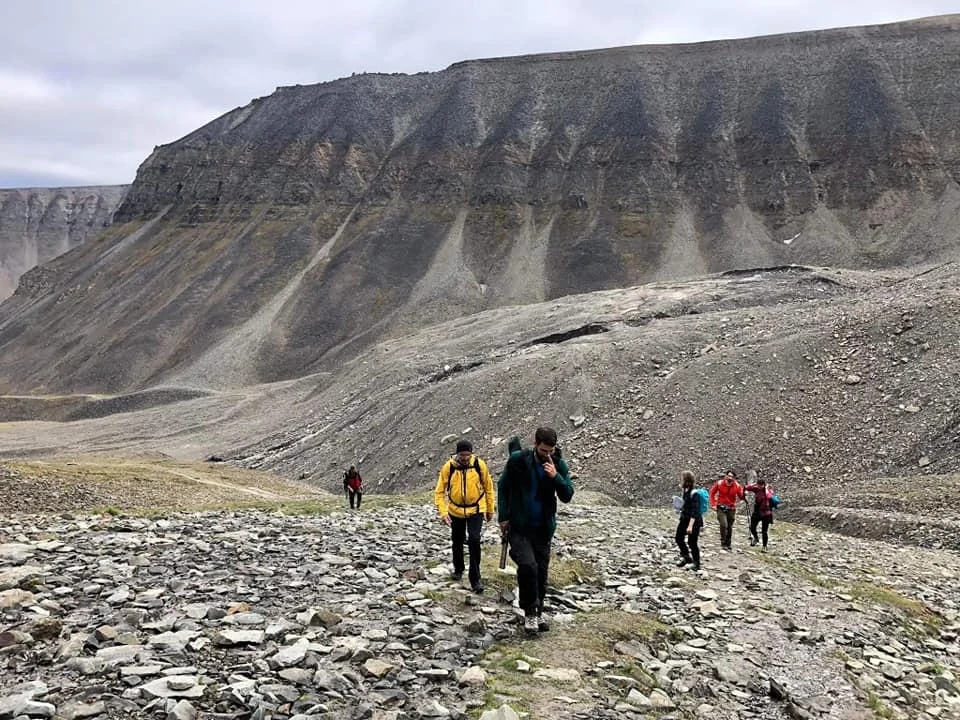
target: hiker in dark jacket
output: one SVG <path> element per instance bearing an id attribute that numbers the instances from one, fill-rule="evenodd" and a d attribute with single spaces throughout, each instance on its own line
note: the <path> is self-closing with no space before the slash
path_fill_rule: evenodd
<path id="1" fill-rule="evenodd" d="M 355 466 L 351 466 L 345 473 L 343 482 L 345 494 L 349 501 L 350 509 L 359 509 L 362 498 L 362 479 Z"/>
<path id="2" fill-rule="evenodd" d="M 680 486 L 682 490 L 683 505 L 681 511 L 675 537 L 681 556 L 677 563 L 680 568 L 689 564 L 689 570 L 700 571 L 700 552 L 698 544 L 699 535 L 704 523 L 700 510 L 700 503 L 694 492 L 695 476 L 691 471 L 685 470 L 681 474 Z"/>
<path id="3" fill-rule="evenodd" d="M 347 498 L 350 502 L 350 508 L 352 511 L 355 503 L 358 511 L 360 508 L 360 502 L 363 498 L 363 480 L 355 467 L 351 464 L 350 469 L 343 474 L 343 492 L 346 493 Z"/>
<path id="4" fill-rule="evenodd" d="M 754 496 L 753 509 L 750 520 L 751 546 L 756 546 L 759 541 L 757 529 L 761 525 L 762 549 L 765 553 L 768 546 L 768 530 L 773 521 L 773 488 L 767 484 L 764 478 L 760 477 L 760 470 L 749 472 L 747 476 L 747 484 L 744 488 L 745 492 L 752 492 Z"/>
<path id="5" fill-rule="evenodd" d="M 557 433 L 552 428 L 542 427 L 536 430 L 534 448 L 512 453 L 498 481 L 498 518 L 502 532 L 509 537 L 510 556 L 517 566 L 517 580 L 520 606 L 524 612 L 524 630 L 532 635 L 549 629 L 549 623 L 543 611 L 550 559 L 551 543 L 556 527 L 557 498 L 565 503 L 571 501 L 574 491 L 566 462 L 556 453 Z"/>

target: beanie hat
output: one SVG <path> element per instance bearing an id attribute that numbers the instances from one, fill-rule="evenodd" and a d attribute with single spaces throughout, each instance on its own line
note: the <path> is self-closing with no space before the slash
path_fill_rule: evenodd
<path id="1" fill-rule="evenodd" d="M 469 452 L 473 452 L 473 447 L 471 441 L 464 439 L 462 439 L 457 442 L 456 449 L 457 453 L 468 451 Z"/>

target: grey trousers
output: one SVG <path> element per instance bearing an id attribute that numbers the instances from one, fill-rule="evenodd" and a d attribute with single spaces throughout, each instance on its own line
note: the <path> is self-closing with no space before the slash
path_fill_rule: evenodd
<path id="1" fill-rule="evenodd" d="M 735 518 L 736 514 L 736 510 L 732 508 L 725 510 L 718 508 L 717 514 L 720 532 L 721 545 L 728 548 L 732 546 L 732 537 Z"/>

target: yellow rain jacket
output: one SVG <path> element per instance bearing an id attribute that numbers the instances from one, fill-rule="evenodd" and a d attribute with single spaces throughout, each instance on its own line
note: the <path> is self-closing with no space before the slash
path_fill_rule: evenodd
<path id="1" fill-rule="evenodd" d="M 470 459 L 465 467 L 460 465 L 459 459 L 455 456 L 446 462 L 440 471 L 435 491 L 435 503 L 441 516 L 449 515 L 460 518 L 465 518 L 481 513 L 495 513 L 496 506 L 494 485 L 486 463 L 475 455 L 471 455 Z"/>

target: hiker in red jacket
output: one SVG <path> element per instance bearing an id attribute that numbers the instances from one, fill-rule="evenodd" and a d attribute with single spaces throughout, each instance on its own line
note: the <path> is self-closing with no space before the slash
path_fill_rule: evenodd
<path id="1" fill-rule="evenodd" d="M 762 543 L 762 551 L 766 552 L 768 544 L 768 529 L 773 520 L 773 499 L 774 495 L 773 488 L 767 484 L 764 478 L 760 477 L 760 470 L 748 472 L 745 491 L 754 493 L 753 511 L 750 519 L 751 547 L 756 546 L 759 541 L 757 530 L 758 525 L 761 525 Z"/>
<path id="2" fill-rule="evenodd" d="M 344 476 L 344 490 L 350 504 L 351 509 L 359 509 L 362 498 L 362 479 L 355 466 L 351 466 Z"/>
<path id="3" fill-rule="evenodd" d="M 709 491 L 710 506 L 716 508 L 720 532 L 721 544 L 722 548 L 728 551 L 732 550 L 732 535 L 736 512 L 737 501 L 745 501 L 744 488 L 738 483 L 735 471 L 729 470 L 723 477 L 715 482 Z"/>

